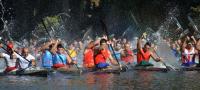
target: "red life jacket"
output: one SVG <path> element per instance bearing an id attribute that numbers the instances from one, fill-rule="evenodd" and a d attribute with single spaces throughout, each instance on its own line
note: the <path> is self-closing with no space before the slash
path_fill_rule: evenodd
<path id="1" fill-rule="evenodd" d="M 107 49 L 106 49 L 99 51 L 99 52 L 95 57 L 95 64 L 104 63 L 106 63 L 106 61 L 109 57 L 111 55 L 109 50 Z"/>
<path id="2" fill-rule="evenodd" d="M 147 61 L 148 62 L 150 58 L 151 54 L 150 55 L 150 51 L 143 52 L 145 51 L 142 49 L 138 51 L 140 52 L 137 53 L 137 63 L 139 63 L 144 60 L 145 61 Z"/>
<path id="3" fill-rule="evenodd" d="M 128 63 L 133 63 L 134 59 L 133 52 L 130 50 L 125 50 L 125 56 L 123 56 L 122 55 L 121 60 L 127 63 L 130 62 Z"/>
<path id="4" fill-rule="evenodd" d="M 89 68 L 94 67 L 94 53 L 92 49 L 87 49 L 86 53 L 84 53 L 84 58 L 83 63 L 85 67 Z"/>

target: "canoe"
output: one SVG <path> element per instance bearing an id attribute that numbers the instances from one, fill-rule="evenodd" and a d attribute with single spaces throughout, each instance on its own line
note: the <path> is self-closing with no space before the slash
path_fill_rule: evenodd
<path id="1" fill-rule="evenodd" d="M 29 68 L 25 70 L 20 70 L 12 71 L 8 73 L 0 72 L 0 76 L 10 75 L 21 76 L 33 76 L 46 77 L 49 75 L 47 74 L 51 71 L 45 69 L 39 68 Z"/>
<path id="2" fill-rule="evenodd" d="M 119 67 L 115 67 L 102 69 L 92 69 L 80 68 L 80 70 L 76 69 L 78 68 L 72 67 L 68 69 L 61 69 L 63 68 L 55 70 L 54 69 L 54 73 L 69 74 L 80 74 L 91 73 L 91 72 L 96 74 L 99 73 L 120 73 L 120 71 L 121 71 Z"/>
<path id="3" fill-rule="evenodd" d="M 63 74 L 77 74 L 92 73 L 96 74 L 107 73 L 120 74 L 121 72 L 134 71 L 158 71 L 165 72 L 170 71 L 169 69 L 161 67 L 155 67 L 151 66 L 147 67 L 140 66 L 136 67 L 133 65 L 122 65 L 121 67 L 117 66 L 113 66 L 112 68 L 102 69 L 88 69 L 80 68 L 81 70 L 76 69 L 78 68 L 72 67 L 69 69 L 65 69 L 49 70 L 41 68 L 29 68 L 25 70 L 21 71 L 14 71 L 7 73 L 0 72 L 0 76 L 10 75 L 21 76 L 32 76 L 47 77 L 50 73 L 54 72 L 55 74 L 55 72 Z M 200 71 L 200 67 L 183 67 L 179 69 L 175 69 L 178 71 Z"/>

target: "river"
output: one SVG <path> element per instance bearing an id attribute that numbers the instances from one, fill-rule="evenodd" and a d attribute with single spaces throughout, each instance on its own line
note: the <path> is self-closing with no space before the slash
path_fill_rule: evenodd
<path id="1" fill-rule="evenodd" d="M 67 75 L 65 74 L 51 75 L 47 77 L 41 77 L 19 76 L 1 76 L 0 79 L 1 90 L 162 90 L 160 89 L 167 90 L 199 90 L 200 88 L 200 81 L 199 83 L 200 77 L 200 73 L 196 71 L 184 71 L 180 72 L 176 71 L 163 72 L 147 71 L 128 71 L 130 72 L 125 72 L 118 74 L 99 73 L 97 74 L 92 73 L 88 73 L 80 75 Z"/>

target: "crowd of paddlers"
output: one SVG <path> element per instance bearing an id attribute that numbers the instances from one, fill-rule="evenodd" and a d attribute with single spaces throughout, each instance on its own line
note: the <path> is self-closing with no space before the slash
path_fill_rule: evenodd
<path id="1" fill-rule="evenodd" d="M 142 67 L 155 66 L 149 62 L 150 58 L 151 58 L 157 62 L 163 62 L 163 59 L 157 55 L 156 51 L 157 47 L 155 43 L 148 41 L 146 37 L 146 33 L 144 33 L 137 39 L 135 45 L 130 41 L 124 38 L 123 39 L 112 37 L 114 36 L 109 37 L 105 35 L 98 37 L 94 39 L 89 38 L 89 39 L 84 41 L 84 43 L 81 41 L 75 41 L 69 44 L 64 44 L 65 41 L 60 39 L 50 39 L 38 47 L 37 41 L 33 40 L 27 41 L 25 47 L 20 46 L 19 43 L 15 43 L 14 41 L 5 40 L 1 39 L 0 49 L 2 48 L 0 55 L 1 59 L 6 61 L 6 67 L 4 71 L 6 73 L 18 70 L 25 70 L 30 67 L 42 67 L 46 69 L 61 69 L 68 70 L 72 66 L 76 66 L 77 68 L 96 69 L 112 69 L 112 66 L 119 66 L 122 64 L 128 65 L 133 64 L 136 66 L 144 66 Z M 180 65 L 187 67 L 199 66 L 199 65 L 196 59 L 200 59 L 200 39 L 196 40 L 194 36 L 188 37 L 174 41 L 169 38 L 165 39 L 165 40 L 171 48 L 172 52 L 175 57 L 179 58 Z"/>

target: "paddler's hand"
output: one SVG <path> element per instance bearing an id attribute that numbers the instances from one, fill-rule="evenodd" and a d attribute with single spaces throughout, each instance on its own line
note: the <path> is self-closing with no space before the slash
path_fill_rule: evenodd
<path id="1" fill-rule="evenodd" d="M 0 42 L 0 48 L 4 47 L 3 46 L 2 42 L 1 44 Z"/>
<path id="2" fill-rule="evenodd" d="M 145 38 L 146 38 L 147 34 L 148 33 L 144 32 L 141 37 L 142 39 Z"/>
<path id="3" fill-rule="evenodd" d="M 196 38 L 193 36 L 191 36 L 191 38 Z"/>
<path id="4" fill-rule="evenodd" d="M 189 36 L 185 37 L 188 39 L 186 40 L 190 40 L 190 37 Z"/>
<path id="5" fill-rule="evenodd" d="M 156 57 L 156 61 L 159 62 L 163 62 L 163 58 L 158 57 L 157 59 Z"/>
<path id="6" fill-rule="evenodd" d="M 117 66 L 118 64 L 116 60 L 111 60 L 112 65 L 113 65 Z"/>
<path id="7" fill-rule="evenodd" d="M 61 39 L 58 39 L 57 42 L 59 45 L 61 43 Z"/>

